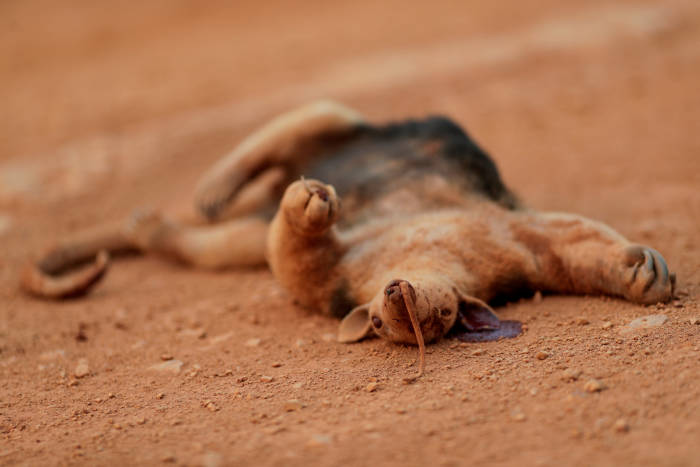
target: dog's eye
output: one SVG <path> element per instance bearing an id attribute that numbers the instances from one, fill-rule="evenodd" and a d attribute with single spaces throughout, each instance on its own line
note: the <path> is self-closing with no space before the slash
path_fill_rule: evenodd
<path id="1" fill-rule="evenodd" d="M 374 315 L 371 320 L 374 327 L 377 329 L 381 328 L 382 324 L 383 324 L 381 319 L 375 316 Z"/>
<path id="2" fill-rule="evenodd" d="M 451 315 L 451 310 L 446 308 L 440 310 L 440 313 L 442 317 L 447 317 Z"/>

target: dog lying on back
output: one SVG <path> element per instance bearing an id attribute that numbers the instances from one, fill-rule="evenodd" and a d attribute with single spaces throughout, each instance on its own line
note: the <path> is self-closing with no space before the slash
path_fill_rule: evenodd
<path id="1" fill-rule="evenodd" d="M 392 341 L 420 345 L 440 338 L 457 325 L 473 332 L 498 329 L 501 325 L 488 303 L 539 291 L 576 294 L 607 294 L 646 304 L 672 299 L 675 280 L 662 256 L 652 248 L 633 244 L 604 224 L 570 214 L 537 212 L 524 208 L 502 182 L 494 162 L 452 121 L 439 117 L 382 125 L 370 125 L 356 112 L 333 102 L 318 102 L 282 115 L 242 142 L 234 151 L 216 164 L 202 179 L 196 193 L 196 206 L 209 223 L 203 226 L 184 226 L 154 213 L 137 215 L 118 228 L 105 230 L 56 247 L 25 269 L 22 282 L 25 289 L 38 296 L 59 298 L 85 293 L 106 271 L 110 252 L 136 251 L 162 254 L 196 266 L 215 268 L 268 264 L 279 282 L 301 305 L 341 319 L 339 341 L 350 342 L 375 334 Z"/>

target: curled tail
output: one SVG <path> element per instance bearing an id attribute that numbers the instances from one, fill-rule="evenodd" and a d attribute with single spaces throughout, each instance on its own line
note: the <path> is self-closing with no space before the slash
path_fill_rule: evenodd
<path id="1" fill-rule="evenodd" d="M 49 250 L 39 261 L 27 263 L 21 275 L 21 286 L 28 293 L 35 296 L 46 298 L 57 299 L 81 296 L 88 292 L 107 272 L 110 262 L 110 254 L 121 254 L 138 252 L 141 250 L 116 227 L 86 234 L 79 239 L 58 246 Z"/>

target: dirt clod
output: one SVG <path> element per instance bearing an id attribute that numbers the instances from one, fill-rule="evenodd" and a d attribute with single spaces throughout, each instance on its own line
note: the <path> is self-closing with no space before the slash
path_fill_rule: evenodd
<path id="1" fill-rule="evenodd" d="M 604 383 L 597 379 L 589 379 L 584 385 L 584 390 L 587 392 L 592 393 L 599 392 L 605 389 L 606 389 L 606 385 Z"/>
<path id="2" fill-rule="evenodd" d="M 90 372 L 87 360 L 85 359 L 80 359 L 74 371 L 74 376 L 77 378 L 82 378 L 88 375 Z"/>
<path id="3" fill-rule="evenodd" d="M 630 428 L 628 423 L 625 419 L 621 418 L 617 419 L 613 425 L 613 429 L 617 432 L 622 433 L 628 432 Z"/>
<path id="4" fill-rule="evenodd" d="M 562 374 L 562 380 L 567 381 L 575 381 L 579 379 L 582 374 L 582 370 L 571 368 L 567 368 L 569 369 L 564 370 Z"/>
<path id="5" fill-rule="evenodd" d="M 284 410 L 288 412 L 297 411 L 302 409 L 303 408 L 303 404 L 297 399 L 291 399 L 293 400 L 288 400 L 284 405 Z"/>

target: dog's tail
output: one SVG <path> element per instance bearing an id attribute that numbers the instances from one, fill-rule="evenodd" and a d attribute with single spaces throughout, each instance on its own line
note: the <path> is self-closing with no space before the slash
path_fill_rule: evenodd
<path id="1" fill-rule="evenodd" d="M 48 250 L 39 261 L 27 263 L 21 274 L 21 287 L 30 294 L 38 297 L 54 299 L 69 298 L 84 295 L 105 275 L 108 270 L 110 262 L 110 255 L 136 253 L 140 251 L 117 227 L 109 227 L 89 232 L 72 241 L 61 244 Z"/>

